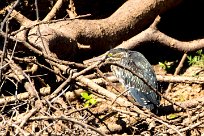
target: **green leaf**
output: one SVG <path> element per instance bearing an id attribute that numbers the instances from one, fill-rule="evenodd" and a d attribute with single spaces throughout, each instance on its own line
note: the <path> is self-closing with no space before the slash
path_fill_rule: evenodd
<path id="1" fill-rule="evenodd" d="M 196 53 L 201 56 L 202 56 L 202 49 L 201 49 L 196 52 Z"/>
<path id="2" fill-rule="evenodd" d="M 92 98 L 92 99 L 89 100 L 89 102 L 93 105 L 97 103 L 97 100 Z"/>
<path id="3" fill-rule="evenodd" d="M 81 95 L 85 100 L 88 100 L 92 98 L 87 92 L 82 92 Z"/>
<path id="4" fill-rule="evenodd" d="M 167 116 L 167 119 L 171 119 L 169 120 L 177 118 L 179 116 L 176 114 L 171 114 Z"/>
<path id="5" fill-rule="evenodd" d="M 91 93 L 90 96 L 87 92 L 83 92 L 82 94 L 81 92 L 81 95 L 84 99 L 85 100 L 84 107 L 90 107 L 88 106 L 93 105 L 97 103 L 97 100 L 93 98 L 92 99 L 93 95 Z"/>
<path id="6" fill-rule="evenodd" d="M 203 67 L 204 67 L 204 55 L 202 50 L 203 49 L 199 50 L 195 53 L 199 54 L 192 57 L 193 56 L 187 56 L 189 65 L 197 65 Z"/>
<path id="7" fill-rule="evenodd" d="M 164 63 L 160 62 L 159 61 L 159 65 L 164 69 L 166 69 L 166 65 Z"/>
<path id="8" fill-rule="evenodd" d="M 84 105 L 85 108 L 90 106 L 90 103 L 87 101 Z"/>
<path id="9" fill-rule="evenodd" d="M 193 61 L 192 56 L 187 56 L 189 65 L 192 65 L 193 63 Z"/>
<path id="10" fill-rule="evenodd" d="M 187 56 L 187 58 L 190 62 L 192 60 L 192 56 Z"/>

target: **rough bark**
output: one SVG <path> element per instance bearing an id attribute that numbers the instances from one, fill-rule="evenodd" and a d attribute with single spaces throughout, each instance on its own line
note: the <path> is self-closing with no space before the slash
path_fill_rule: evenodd
<path id="1" fill-rule="evenodd" d="M 38 47 L 42 49 L 49 54 L 49 49 L 60 57 L 66 57 L 64 58 L 70 57 L 70 53 L 74 54 L 73 53 L 78 47 L 80 50 L 81 45 L 85 45 L 90 46 L 89 50 L 95 52 L 101 52 L 107 50 L 116 46 L 123 41 L 128 39 L 137 34 L 149 26 L 153 22 L 157 15 L 164 13 L 167 10 L 174 7 L 179 4 L 183 0 L 129 0 L 121 6 L 118 10 L 109 17 L 105 19 L 97 20 L 89 20 L 81 19 L 69 20 L 46 24 L 39 25 L 40 35 L 36 27 L 29 32 L 28 37 L 29 42 Z M 42 36 L 42 38 L 38 37 Z"/>

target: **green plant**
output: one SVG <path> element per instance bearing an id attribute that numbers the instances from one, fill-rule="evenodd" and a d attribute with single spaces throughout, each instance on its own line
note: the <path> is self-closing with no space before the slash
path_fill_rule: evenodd
<path id="1" fill-rule="evenodd" d="M 167 116 L 167 119 L 171 120 L 174 119 L 178 118 L 179 116 L 176 114 L 171 114 Z"/>
<path id="2" fill-rule="evenodd" d="M 159 62 L 159 64 L 164 70 L 169 71 L 170 71 L 170 70 L 172 67 L 172 62 L 169 62 L 165 61 L 163 62 Z"/>
<path id="3" fill-rule="evenodd" d="M 189 55 L 191 56 L 187 56 L 189 65 L 197 65 L 203 67 L 204 67 L 204 54 L 202 50 L 203 49 L 201 49 L 197 51 L 195 56 Z"/>
<path id="4" fill-rule="evenodd" d="M 97 100 L 93 98 L 93 96 L 91 93 L 89 96 L 88 92 L 82 92 L 81 95 L 85 102 L 84 105 L 84 107 L 89 107 L 91 105 L 95 105 L 97 102 Z"/>

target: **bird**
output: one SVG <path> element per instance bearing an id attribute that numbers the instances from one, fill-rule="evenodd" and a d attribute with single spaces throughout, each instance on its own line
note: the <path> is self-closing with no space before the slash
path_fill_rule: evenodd
<path id="1" fill-rule="evenodd" d="M 160 97 L 152 88 L 158 90 L 158 85 L 155 72 L 154 71 L 151 65 L 148 61 L 144 56 L 144 55 L 139 52 L 126 49 L 122 48 L 115 48 L 117 49 L 113 49 L 109 50 L 106 56 L 106 62 L 112 62 L 109 64 L 111 64 L 110 68 L 113 73 L 118 79 L 119 81 L 124 87 L 128 92 L 128 93 L 133 99 L 133 100 L 141 106 L 146 108 L 153 112 L 157 113 L 158 112 L 158 108 L 160 104 Z M 118 66 L 118 65 L 114 65 L 114 63 L 119 65 L 125 67 L 123 68 Z M 136 76 L 133 72 L 137 74 L 139 76 Z M 143 81 L 145 79 L 146 83 Z M 124 69 L 127 68 L 129 69 Z"/>

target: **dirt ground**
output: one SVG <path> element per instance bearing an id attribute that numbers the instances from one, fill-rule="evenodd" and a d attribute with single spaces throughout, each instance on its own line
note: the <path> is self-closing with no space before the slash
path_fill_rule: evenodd
<path id="1" fill-rule="evenodd" d="M 180 135 L 180 132 L 185 132 L 184 135 L 201 135 L 204 130 L 202 126 L 203 118 L 203 100 L 204 92 L 202 84 L 197 84 L 175 83 L 169 93 L 163 93 L 166 97 L 175 102 L 184 103 L 191 103 L 191 100 L 197 100 L 198 103 L 194 104 L 192 107 L 188 107 L 187 110 L 180 110 L 168 113 L 164 111 L 163 115 L 157 115 L 152 114 L 146 110 L 141 109 L 142 113 L 140 113 L 132 107 L 123 107 L 95 93 L 90 90 L 86 90 L 92 92 L 92 98 L 98 101 L 93 105 L 90 104 L 88 108 L 84 105 L 86 101 L 80 94 L 85 90 L 76 86 L 68 88 L 68 92 L 59 97 L 52 102 L 47 101 L 47 96 L 41 97 L 40 102 L 37 98 L 16 100 L 1 106 L 1 124 L 0 122 L 1 135 L 13 135 L 18 133 L 20 135 L 31 135 L 29 134 L 38 135 L 104 135 L 102 134 L 120 135 Z M 190 66 L 182 75 L 189 76 L 195 75 L 197 71 L 201 70 L 200 67 L 194 66 Z M 162 98 L 161 103 L 161 108 L 171 104 Z M 114 93 L 116 91 L 109 85 L 102 84 L 101 85 Z M 125 90 L 119 83 L 113 81 L 113 84 L 120 90 Z M 157 66 L 156 73 L 160 72 L 164 72 L 162 68 Z M 203 70 L 195 76 L 203 76 Z M 71 93 L 75 87 L 75 94 Z M 49 89 L 49 87 L 45 87 L 44 89 Z M 161 71 L 157 71 L 159 67 Z M 94 76 L 92 77 L 96 78 L 98 77 Z M 2 97 L 0 101 L 2 101 Z"/>

